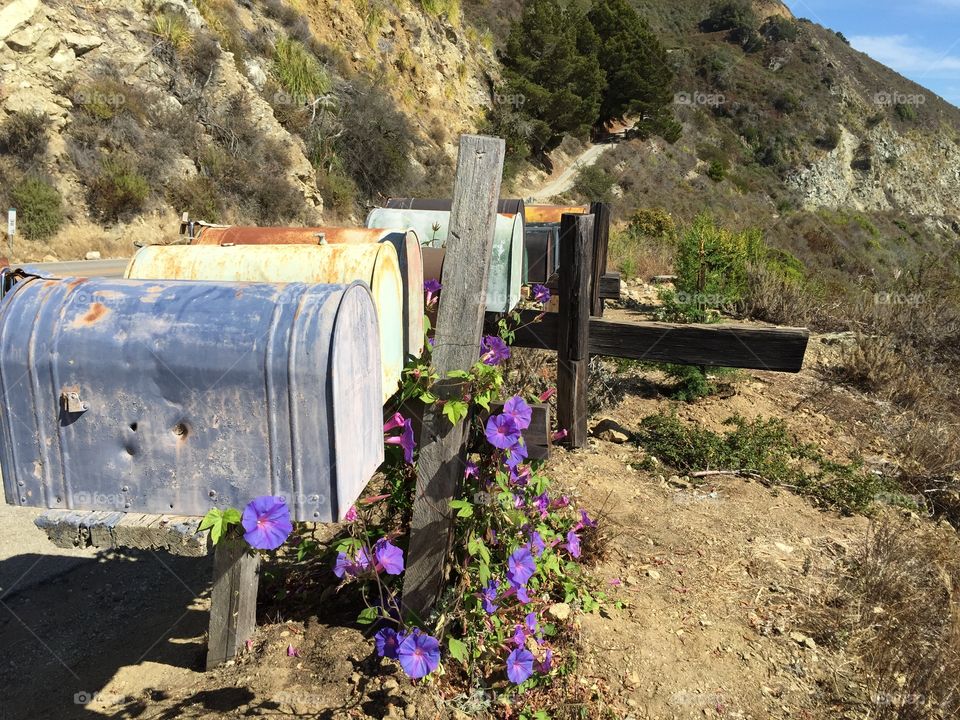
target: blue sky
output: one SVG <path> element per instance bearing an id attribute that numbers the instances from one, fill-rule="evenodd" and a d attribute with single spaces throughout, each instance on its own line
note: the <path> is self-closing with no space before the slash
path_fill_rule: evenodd
<path id="1" fill-rule="evenodd" d="M 913 0 L 909 3 L 889 0 L 784 0 L 796 16 L 808 18 L 829 28 L 843 32 L 854 47 L 940 95 L 960 107 L 960 0 Z"/>

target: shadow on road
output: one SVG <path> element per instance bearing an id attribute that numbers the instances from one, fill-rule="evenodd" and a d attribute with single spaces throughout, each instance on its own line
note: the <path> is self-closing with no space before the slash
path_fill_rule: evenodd
<path id="1" fill-rule="evenodd" d="M 0 561 L 0 632 L 3 654 L 0 664 L 0 720 L 104 718 L 105 714 L 84 707 L 96 693 L 101 693 L 121 668 L 149 663 L 177 669 L 203 670 L 211 558 L 179 558 L 160 553 L 104 551 L 91 558 L 22 554 Z M 30 585 L 29 573 L 42 567 L 45 580 Z"/>

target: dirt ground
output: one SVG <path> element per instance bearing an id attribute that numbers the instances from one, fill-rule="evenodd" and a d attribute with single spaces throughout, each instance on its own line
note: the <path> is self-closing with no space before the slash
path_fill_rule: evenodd
<path id="1" fill-rule="evenodd" d="M 839 717 L 831 704 L 834 669 L 843 661 L 816 645 L 798 612 L 804 598 L 823 591 L 830 566 L 862 541 L 869 521 L 817 510 L 807 500 L 742 477 L 716 476 L 699 485 L 676 477 L 672 469 L 637 470 L 644 453 L 633 441 L 620 444 L 595 439 L 582 451 L 556 450 L 546 471 L 602 518 L 611 552 L 592 572 L 610 596 L 601 613 L 577 617 L 581 640 L 579 682 L 606 697 L 606 717 L 642 719 L 731 718 L 814 720 Z M 357 608 L 329 590 L 284 617 L 275 611 L 269 597 L 251 648 L 235 662 L 211 672 L 202 672 L 210 561 L 107 553 L 69 559 L 63 570 L 13 588 L 1 598 L 3 646 L 1 718 L 141 718 L 145 720 L 181 718 L 288 717 L 321 718 L 462 718 L 462 698 L 443 698 L 442 683 L 415 686 L 374 655 L 372 642 L 351 623 Z M 673 406 L 679 415 L 716 430 L 729 415 L 783 418 L 800 439 L 816 443 L 838 459 L 862 453 L 869 463 L 882 464 L 888 455 L 876 427 L 882 407 L 828 383 L 820 368 L 836 355 L 833 343 L 813 338 L 804 370 L 795 376 L 743 370 L 735 379 L 733 396 L 677 405 L 638 380 L 621 401 L 593 418 L 610 417 L 632 432 L 644 416 Z M 627 317 L 633 310 L 613 310 L 611 317 Z"/>

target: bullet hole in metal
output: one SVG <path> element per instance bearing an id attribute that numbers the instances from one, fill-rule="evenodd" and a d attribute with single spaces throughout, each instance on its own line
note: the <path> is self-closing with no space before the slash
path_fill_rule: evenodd
<path id="1" fill-rule="evenodd" d="M 131 431 L 136 432 L 138 429 L 138 423 L 136 422 L 132 422 L 134 423 L 130 423 L 129 427 Z"/>
<path id="2" fill-rule="evenodd" d="M 185 423 L 179 423 L 173 427 L 173 433 L 182 439 L 186 437 L 188 433 L 188 429 Z"/>

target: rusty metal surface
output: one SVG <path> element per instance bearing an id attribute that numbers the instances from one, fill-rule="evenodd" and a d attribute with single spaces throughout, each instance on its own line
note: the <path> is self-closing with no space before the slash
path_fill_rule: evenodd
<path id="1" fill-rule="evenodd" d="M 383 206 L 392 209 L 407 209 L 452 211 L 452 199 L 402 198 L 389 198 Z M 503 214 L 523 214 L 525 205 L 523 199 L 501 199 L 498 203 L 497 212 Z"/>
<path id="2" fill-rule="evenodd" d="M 362 228 L 322 227 L 267 227 L 237 226 L 219 227 L 201 226 L 191 244 L 202 245 L 321 244 L 321 238 L 329 243 L 376 243 L 383 239 L 383 236 L 392 231 Z"/>
<path id="3" fill-rule="evenodd" d="M 20 506 L 201 516 L 211 507 L 243 507 L 254 495 L 284 495 L 297 519 L 327 522 L 341 518 L 382 462 L 382 393 L 376 312 L 368 289 L 358 282 L 349 286 L 321 285 L 28 278 L 18 282 L 0 303 L 0 385 L 5 401 L 0 409 L 0 458 L 6 502 Z"/>
<path id="4" fill-rule="evenodd" d="M 524 221 L 520 214 L 498 214 L 487 289 L 487 310 L 493 312 L 509 312 L 519 303 L 525 262 L 524 237 Z M 367 227 L 383 227 L 408 228 L 415 231 L 423 248 L 443 248 L 449 231 L 450 212 L 441 210 L 421 210 L 376 208 L 368 214 Z"/>
<path id="5" fill-rule="evenodd" d="M 379 332 L 383 370 L 384 402 L 396 392 L 405 360 L 405 339 L 403 282 L 395 247 L 390 243 L 319 245 L 296 244 L 215 246 L 211 245 L 156 245 L 142 248 L 130 262 L 126 277 L 138 279 L 164 279 L 287 283 L 292 282 L 345 284 L 355 281 L 363 281 L 370 287 L 379 318 Z"/>
<path id="6" fill-rule="evenodd" d="M 527 205 L 525 208 L 525 220 L 528 225 L 537 224 L 559 224 L 563 214 L 589 214 L 589 205 L 565 206 L 543 205 Z"/>
<path id="7" fill-rule="evenodd" d="M 404 337 L 404 351 L 406 356 L 419 357 L 423 351 L 424 336 L 423 327 L 423 283 L 422 260 L 419 243 L 415 232 L 373 228 L 335 227 L 292 228 L 278 227 L 211 227 L 201 226 L 191 244 L 198 245 L 220 245 L 321 244 L 320 237 L 328 244 L 359 244 L 385 242 L 393 244 L 397 252 L 403 283 L 405 302 L 403 307 Z"/>

